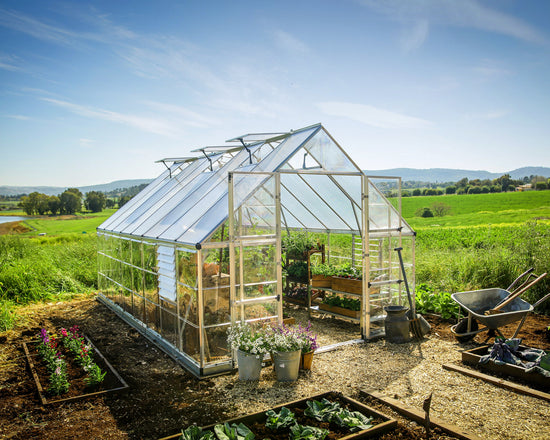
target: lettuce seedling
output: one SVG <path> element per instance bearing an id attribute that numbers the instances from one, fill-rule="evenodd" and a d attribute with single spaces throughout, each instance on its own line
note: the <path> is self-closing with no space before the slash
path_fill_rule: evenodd
<path id="1" fill-rule="evenodd" d="M 255 437 L 248 427 L 242 423 L 229 425 L 227 422 L 222 425 L 222 424 L 215 425 L 214 430 L 216 435 L 219 440 L 254 440 Z"/>
<path id="2" fill-rule="evenodd" d="M 332 402 L 324 398 L 320 402 L 315 400 L 306 402 L 307 406 L 306 410 L 304 412 L 305 416 L 311 417 L 319 421 L 330 422 L 334 414 L 340 412 L 341 408 L 338 402 Z"/>
<path id="3" fill-rule="evenodd" d="M 268 429 L 277 430 L 290 427 L 297 423 L 293 412 L 286 407 L 282 407 L 280 412 L 278 413 L 270 409 L 266 413 L 267 419 L 265 424 Z"/>
<path id="4" fill-rule="evenodd" d="M 306 426 L 295 424 L 290 429 L 290 440 L 324 440 L 327 435 L 328 435 L 329 431 L 325 429 L 318 428 L 310 426 Z"/>
<path id="5" fill-rule="evenodd" d="M 372 418 L 368 417 L 357 411 L 352 412 L 347 409 L 342 409 L 340 412 L 333 414 L 331 421 L 337 425 L 342 427 L 346 427 L 352 432 L 356 432 L 362 430 L 368 429 L 372 427 Z"/>
<path id="6" fill-rule="evenodd" d="M 215 440 L 214 432 L 208 430 L 203 432 L 202 428 L 195 425 L 190 425 L 186 430 L 182 431 L 182 435 L 179 439 L 186 440 Z"/>

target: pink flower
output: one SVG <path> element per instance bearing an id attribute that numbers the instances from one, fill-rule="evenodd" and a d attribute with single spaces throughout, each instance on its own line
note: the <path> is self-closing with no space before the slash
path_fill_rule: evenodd
<path id="1" fill-rule="evenodd" d="M 65 328 L 61 328 L 61 330 L 60 330 L 63 337 L 67 337 L 68 335 L 67 330 Z"/>

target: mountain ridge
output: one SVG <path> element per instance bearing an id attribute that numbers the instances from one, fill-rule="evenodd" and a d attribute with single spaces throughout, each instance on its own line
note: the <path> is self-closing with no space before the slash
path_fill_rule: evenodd
<path id="1" fill-rule="evenodd" d="M 482 180 L 487 179 L 494 179 L 508 173 L 512 179 L 520 179 L 534 175 L 538 175 L 546 177 L 550 177 L 550 167 L 523 167 L 514 170 L 502 172 L 490 172 L 482 170 L 469 170 L 442 168 L 430 168 L 426 169 L 408 168 L 396 168 L 380 170 L 363 170 L 367 175 L 376 176 L 396 176 L 401 177 L 403 181 L 412 181 L 438 183 L 456 182 L 466 177 L 470 180 L 478 179 Z M 65 191 L 68 187 L 44 186 L 11 186 L 5 185 L 0 187 L 0 195 L 11 196 L 22 194 L 29 194 L 35 191 L 49 195 L 58 195 Z M 117 189 L 122 189 L 127 188 L 145 183 L 149 183 L 154 179 L 128 179 L 124 180 L 117 180 L 109 183 L 76 187 L 84 194 L 91 191 L 97 191 L 108 192 Z"/>

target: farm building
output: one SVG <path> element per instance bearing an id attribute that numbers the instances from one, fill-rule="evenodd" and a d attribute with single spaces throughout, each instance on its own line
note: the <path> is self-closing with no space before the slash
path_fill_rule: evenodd
<path id="1" fill-rule="evenodd" d="M 331 264 L 346 264 L 362 275 L 362 281 L 353 295 L 360 301 L 360 309 L 354 321 L 359 323 L 360 340 L 379 336 L 384 327 L 384 306 L 404 304 L 406 297 L 395 247 L 402 247 L 409 282 L 414 285 L 414 232 L 400 214 L 400 178 L 366 176 L 321 124 L 283 133 L 248 134 L 229 140 L 227 146 L 200 148 L 195 157 L 161 159 L 167 170 L 98 227 L 100 300 L 197 376 L 206 376 L 232 370 L 234 365 L 233 354 L 228 350 L 226 334 L 231 324 L 240 320 L 282 322 L 284 295 L 290 283 L 284 269 L 290 260 L 281 243 L 288 236 L 306 234 L 319 244 L 318 252 L 308 253 L 307 305 L 313 314 L 322 312 L 311 301 L 311 267 L 322 260 Z M 325 286 L 324 291 L 341 293 Z"/>

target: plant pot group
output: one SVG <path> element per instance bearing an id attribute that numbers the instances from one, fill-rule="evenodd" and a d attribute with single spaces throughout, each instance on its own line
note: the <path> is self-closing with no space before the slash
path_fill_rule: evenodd
<path id="1" fill-rule="evenodd" d="M 277 380 L 282 382 L 295 381 L 297 380 L 300 369 L 305 370 L 311 370 L 314 352 L 302 354 L 300 350 L 289 352 L 282 352 L 274 351 L 271 355 Z M 262 366 L 263 356 L 248 353 L 238 350 L 237 353 L 239 380 L 254 381 L 259 380 Z"/>

